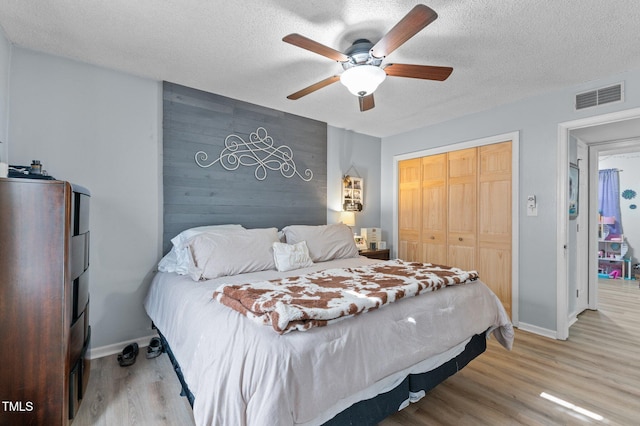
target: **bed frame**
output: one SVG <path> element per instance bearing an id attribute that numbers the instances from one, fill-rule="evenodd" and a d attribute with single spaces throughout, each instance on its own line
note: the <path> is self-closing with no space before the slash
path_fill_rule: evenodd
<path id="1" fill-rule="evenodd" d="M 395 388 L 370 399 L 357 402 L 347 409 L 339 413 L 330 420 L 323 424 L 323 426 L 340 426 L 357 424 L 374 426 L 387 417 L 400 410 L 407 400 L 408 393 L 426 393 L 463 368 L 472 360 L 486 351 L 486 333 L 475 334 L 465 347 L 462 353 L 429 372 L 418 374 L 410 374 Z M 174 356 L 168 343 L 160 330 L 157 330 L 161 340 L 163 349 L 168 355 L 182 388 L 180 395 L 186 397 L 193 408 L 195 398 L 185 381 L 179 364 Z"/>

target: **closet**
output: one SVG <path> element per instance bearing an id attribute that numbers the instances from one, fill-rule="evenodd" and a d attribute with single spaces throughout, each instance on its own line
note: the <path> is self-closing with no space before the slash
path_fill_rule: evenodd
<path id="1" fill-rule="evenodd" d="M 448 265 L 470 270 L 477 270 L 481 278 L 497 295 L 511 316 L 511 217 L 512 213 L 511 186 L 511 141 L 504 142 L 400 161 L 398 165 L 399 178 L 398 199 L 398 257 L 406 260 Z"/>

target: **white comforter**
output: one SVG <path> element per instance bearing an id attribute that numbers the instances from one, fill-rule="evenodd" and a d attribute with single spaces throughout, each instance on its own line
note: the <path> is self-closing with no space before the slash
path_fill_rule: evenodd
<path id="1" fill-rule="evenodd" d="M 195 399 L 193 411 L 197 425 L 306 425 L 321 424 L 359 400 L 367 399 L 393 388 L 408 374 L 429 371 L 461 352 L 471 336 L 490 329 L 503 346 L 510 349 L 513 339 L 513 331 L 510 321 L 497 297 L 481 282 L 451 287 L 396 302 L 376 310 L 325 327 L 279 335 L 268 326 L 261 326 L 212 299 L 213 290 L 222 284 L 274 279 L 327 268 L 346 267 L 376 262 L 365 257 L 327 262 L 308 268 L 283 273 L 268 271 L 199 282 L 171 273 L 157 273 L 144 303 L 147 312 L 169 343 Z"/>

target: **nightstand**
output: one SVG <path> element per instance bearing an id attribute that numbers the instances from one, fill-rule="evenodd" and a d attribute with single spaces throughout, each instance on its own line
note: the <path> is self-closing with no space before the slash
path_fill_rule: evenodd
<path id="1" fill-rule="evenodd" d="M 390 259 L 390 250 L 388 249 L 384 249 L 372 250 L 368 249 L 366 250 L 360 250 L 359 253 L 362 256 L 373 259 L 388 260 Z"/>

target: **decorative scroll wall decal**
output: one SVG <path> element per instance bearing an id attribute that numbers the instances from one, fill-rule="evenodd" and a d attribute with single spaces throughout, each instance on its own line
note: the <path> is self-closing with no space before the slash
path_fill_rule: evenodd
<path id="1" fill-rule="evenodd" d="M 208 159 L 208 153 L 199 150 L 195 155 L 195 161 L 201 168 L 207 168 L 218 162 L 227 170 L 231 171 L 239 168 L 239 166 L 256 167 L 254 174 L 256 178 L 261 181 L 267 177 L 268 170 L 279 171 L 286 178 L 292 178 L 295 174 L 308 183 L 313 177 L 313 172 L 309 169 L 304 170 L 304 176 L 298 172 L 291 148 L 285 145 L 275 146 L 272 137 L 268 136 L 265 128 L 260 127 L 249 135 L 249 141 L 245 141 L 242 137 L 234 134 L 228 135 L 225 139 L 225 147 L 218 158 L 208 164 L 204 164 Z"/>

